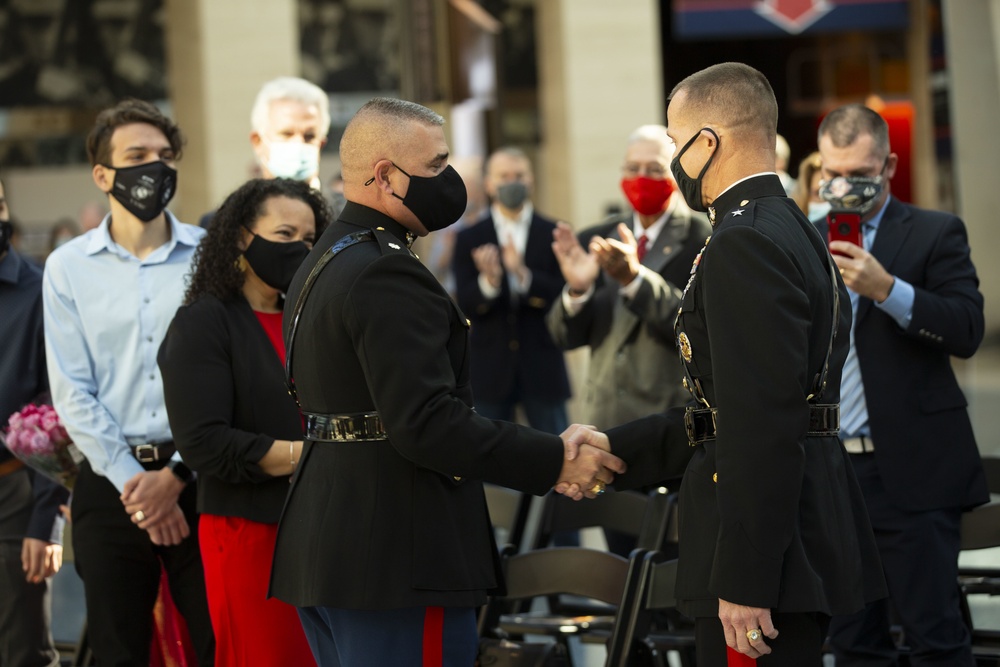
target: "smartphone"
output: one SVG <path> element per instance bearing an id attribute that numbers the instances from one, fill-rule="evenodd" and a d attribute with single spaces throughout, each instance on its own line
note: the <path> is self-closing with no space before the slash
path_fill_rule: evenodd
<path id="1" fill-rule="evenodd" d="M 827 216 L 828 232 L 828 242 L 837 241 L 845 241 L 863 248 L 863 241 L 860 214 L 855 212 L 835 209 L 830 211 Z"/>

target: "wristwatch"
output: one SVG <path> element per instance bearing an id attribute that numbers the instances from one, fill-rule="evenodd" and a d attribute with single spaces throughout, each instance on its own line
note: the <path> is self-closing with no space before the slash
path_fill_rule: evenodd
<path id="1" fill-rule="evenodd" d="M 176 477 L 185 484 L 188 484 L 194 481 L 196 477 L 195 473 L 181 461 L 171 459 L 167 466 Z"/>

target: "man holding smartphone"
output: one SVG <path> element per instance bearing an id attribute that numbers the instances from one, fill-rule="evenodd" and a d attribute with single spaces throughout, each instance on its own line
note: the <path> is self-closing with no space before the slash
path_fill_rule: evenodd
<path id="1" fill-rule="evenodd" d="M 961 617 L 956 579 L 962 512 L 989 500 L 986 481 L 963 395 L 951 367 L 951 355 L 968 358 L 977 350 L 984 333 L 983 301 L 963 222 L 951 214 L 920 209 L 891 198 L 889 184 L 898 163 L 890 148 L 886 123 L 877 113 L 860 104 L 839 107 L 827 115 L 818 131 L 822 168 L 821 194 L 836 209 L 852 211 L 861 218 L 861 244 L 831 239 L 829 248 L 849 290 L 854 313 L 850 351 L 844 366 L 841 394 L 841 435 L 863 490 L 892 600 L 912 650 L 910 665 L 973 665 L 969 633 Z M 896 664 L 896 649 L 889 633 L 889 600 L 883 599 L 855 615 L 834 618 L 829 631 L 838 666 Z"/>

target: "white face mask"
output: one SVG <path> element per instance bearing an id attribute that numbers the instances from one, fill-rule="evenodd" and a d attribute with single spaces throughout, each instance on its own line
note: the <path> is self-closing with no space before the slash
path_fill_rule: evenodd
<path id="1" fill-rule="evenodd" d="M 832 207 L 829 202 L 810 202 L 808 205 L 808 210 L 807 217 L 812 222 L 816 222 L 826 217 Z"/>
<path id="2" fill-rule="evenodd" d="M 269 156 L 266 166 L 269 172 L 276 178 L 286 178 L 303 181 L 318 173 L 319 161 L 319 146 L 298 142 L 267 142 Z"/>

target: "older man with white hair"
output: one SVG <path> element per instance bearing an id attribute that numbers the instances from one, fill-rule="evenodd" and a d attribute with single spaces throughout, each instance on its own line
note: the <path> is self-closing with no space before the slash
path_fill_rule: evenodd
<path id="1" fill-rule="evenodd" d="M 251 112 L 251 124 L 250 141 L 262 178 L 288 178 L 307 182 L 315 189 L 320 190 L 319 159 L 321 148 L 326 144 L 330 123 L 329 99 L 323 89 L 304 79 L 284 76 L 266 82 L 257 94 Z M 214 216 L 214 210 L 201 216 L 199 226 L 208 228 Z"/>
<path id="2" fill-rule="evenodd" d="M 308 182 L 316 189 L 321 188 L 318 174 L 320 149 L 326 144 L 330 124 L 329 101 L 327 94 L 319 87 L 301 78 L 279 77 L 266 83 L 259 92 L 252 108 L 250 141 L 264 178 L 289 178 Z"/>

